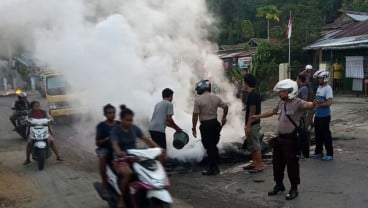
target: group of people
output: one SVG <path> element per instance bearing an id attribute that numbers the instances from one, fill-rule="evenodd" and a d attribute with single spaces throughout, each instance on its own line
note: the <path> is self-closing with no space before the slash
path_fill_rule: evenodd
<path id="1" fill-rule="evenodd" d="M 152 118 L 149 127 L 149 131 L 151 138 L 144 134 L 142 130 L 133 123 L 134 112 L 124 105 L 120 106 L 120 120 L 115 120 L 116 112 L 115 107 L 110 104 L 105 105 L 103 109 L 106 120 L 99 123 L 96 128 L 96 144 L 98 147 L 96 150 L 99 160 L 100 173 L 102 178 L 103 186 L 106 191 L 108 187 L 106 171 L 106 165 L 111 162 L 113 168 L 121 178 L 119 185 L 121 192 L 119 200 L 119 207 L 125 207 L 125 195 L 128 190 L 128 186 L 133 174 L 133 172 L 130 166 L 127 162 L 120 160 L 114 160 L 114 158 L 122 158 L 127 155 L 126 151 L 129 149 L 136 149 L 136 139 L 139 138 L 150 147 L 159 147 L 163 149 L 163 152 L 159 159 L 162 163 L 164 161 L 166 146 L 166 137 L 165 130 L 167 126 L 171 127 L 178 132 L 183 130 L 175 123 L 173 116 L 174 112 L 172 102 L 174 93 L 171 89 L 167 88 L 162 91 L 162 96 L 163 100 L 156 104 L 154 110 Z"/>
<path id="2" fill-rule="evenodd" d="M 328 71 L 321 70 L 313 73 L 311 65 L 307 65 L 305 70 L 298 75 L 296 82 L 289 79 L 279 81 L 274 88 L 281 100 L 273 109 L 261 112 L 261 96 L 257 89 L 257 80 L 252 74 L 246 74 L 243 79 L 244 89 L 247 93 L 245 112 L 244 132 L 246 139 L 246 147 L 251 153 L 252 163 L 244 167 L 251 173 L 263 172 L 264 168 L 262 161 L 261 143 L 263 136 L 261 129 L 260 120 L 278 114 L 278 137 L 272 140 L 273 150 L 273 168 L 275 187 L 267 194 L 271 196 L 285 190 L 283 180 L 285 167 L 286 166 L 291 185 L 290 192 L 285 196 L 288 201 L 298 196 L 298 186 L 300 182 L 299 167 L 299 158 L 295 148 L 298 135 L 295 124 L 313 124 L 315 129 L 316 143 L 315 153 L 311 157 L 328 161 L 333 159 L 333 150 L 331 133 L 329 127 L 331 119 L 331 112 L 330 107 L 332 103 L 333 95 L 332 89 L 328 84 L 330 76 Z M 166 87 L 162 92 L 162 100 L 155 105 L 151 120 L 148 129 L 150 136 L 145 135 L 141 129 L 133 123 L 134 112 L 124 105 L 120 106 L 120 120 L 116 120 L 116 108 L 110 104 L 103 106 L 103 112 L 106 119 L 98 124 L 96 128 L 96 153 L 99 159 L 100 172 L 104 188 L 108 188 L 106 169 L 106 165 L 111 162 L 113 168 L 122 178 L 119 185 L 122 193 L 119 202 L 120 207 L 125 207 L 124 197 L 133 174 L 131 167 L 121 160 L 114 160 L 114 158 L 126 157 L 126 150 L 136 148 L 136 139 L 139 138 L 150 147 L 159 147 L 163 149 L 163 153 L 159 159 L 163 164 L 165 159 L 166 141 L 166 127 L 171 127 L 177 132 L 183 131 L 173 119 L 174 109 L 172 104 L 174 91 Z M 228 111 L 228 105 L 218 96 L 211 92 L 211 81 L 203 80 L 196 84 L 195 90 L 198 96 L 194 100 L 192 120 L 192 134 L 196 139 L 198 121 L 202 143 L 207 152 L 208 160 L 208 168 L 202 171 L 202 175 L 217 175 L 221 172 L 218 166 L 219 160 L 219 152 L 217 145 L 220 139 L 220 133 L 226 122 Z M 41 109 L 39 101 L 28 102 L 26 93 L 21 93 L 13 106 L 13 112 L 10 119 L 15 127 L 16 112 L 21 109 L 29 110 L 28 118 L 52 118 L 47 112 Z M 63 161 L 57 150 L 53 141 L 53 133 L 50 127 L 50 146 L 56 154 L 57 160 Z M 31 140 L 28 139 L 25 164 L 30 164 Z M 218 108 L 223 109 L 221 122 L 218 121 Z M 317 80 L 318 86 L 315 92 L 311 79 Z M 327 150 L 327 154 L 323 155 L 323 144 Z"/>
<path id="3" fill-rule="evenodd" d="M 171 89 L 167 88 L 162 91 L 162 100 L 155 105 L 151 120 L 148 128 L 150 137 L 146 136 L 140 128 L 133 124 L 134 112 L 124 105 L 120 106 L 120 121 L 115 120 L 116 111 L 115 107 L 110 104 L 104 105 L 103 111 L 106 119 L 98 124 L 96 128 L 96 144 L 99 148 L 95 149 L 99 159 L 100 174 L 106 191 L 108 186 L 106 171 L 106 165 L 111 162 L 113 168 L 119 176 L 121 176 L 120 184 L 121 195 L 119 199 L 119 207 L 125 207 L 125 194 L 128 190 L 128 186 L 133 174 L 131 167 L 127 163 L 120 160 L 114 160 L 114 158 L 125 157 L 127 150 L 136 148 L 136 139 L 140 138 L 150 147 L 159 147 L 163 149 L 163 153 L 158 159 L 163 163 L 165 158 L 166 142 L 166 135 L 165 133 L 166 127 L 171 127 L 177 132 L 183 131 L 175 122 L 173 118 L 174 112 L 172 101 L 174 92 Z M 192 122 L 193 126 L 192 131 L 193 136 L 197 138 L 197 127 L 198 119 L 200 122 L 200 131 L 203 145 L 207 150 L 209 161 L 208 169 L 203 171 L 203 175 L 215 175 L 219 174 L 218 161 L 218 153 L 217 144 L 220 138 L 220 132 L 222 127 L 226 122 L 228 107 L 219 97 L 211 93 L 211 83 L 207 80 L 203 80 L 197 83 L 195 90 L 199 96 L 195 100 L 194 105 Z M 217 120 L 217 107 L 224 109 L 221 125 Z"/>
<path id="4" fill-rule="evenodd" d="M 40 102 L 36 100 L 29 102 L 27 98 L 27 94 L 25 92 L 21 92 L 18 96 L 18 100 L 15 101 L 11 108 L 12 109 L 12 113 L 9 119 L 13 125 L 14 126 L 14 130 L 16 130 L 16 125 L 17 113 L 21 111 L 27 111 L 28 113 L 28 118 L 40 119 L 45 118 L 49 118 L 53 122 L 53 118 L 47 112 L 47 111 L 41 109 Z M 54 152 L 56 156 L 56 160 L 59 161 L 64 161 L 64 160 L 60 155 L 56 147 L 53 136 L 54 134 L 50 124 L 49 129 L 49 139 L 48 137 L 50 147 Z M 28 137 L 27 141 L 26 152 L 26 159 L 23 164 L 27 165 L 31 163 L 30 157 L 32 149 L 32 140 L 29 136 L 29 132 L 27 132 Z"/>
<path id="5" fill-rule="evenodd" d="M 258 120 L 276 115 L 278 116 L 278 137 L 272 140 L 273 154 L 273 173 L 276 184 L 272 190 L 267 195 L 272 196 L 286 190 L 283 181 L 285 166 L 287 170 L 291 186 L 290 190 L 286 196 L 286 200 L 292 200 L 298 196 L 298 191 L 297 187 L 300 183 L 299 156 L 300 154 L 296 151 L 300 151 L 297 143 L 299 139 L 297 128 L 306 128 L 305 121 L 307 117 L 313 117 L 313 109 L 315 109 L 314 121 L 313 123 L 315 130 L 316 146 L 315 153 L 310 157 L 327 161 L 333 160 L 333 150 L 331 133 L 330 128 L 331 112 L 330 107 L 332 103 L 333 96 L 332 89 L 328 84 L 330 76 L 328 71 L 322 70 L 315 72 L 312 76 L 308 76 L 312 69 L 310 65 L 298 76 L 297 82 L 289 79 L 280 81 L 275 85 L 274 90 L 278 95 L 281 100 L 274 108 L 261 113 L 255 113 L 257 104 L 251 100 L 247 102 L 247 115 L 250 114 L 250 119 L 246 115 L 246 126 L 245 130 L 247 138 L 258 145 L 259 140 L 257 136 L 260 128 L 252 128 L 252 125 L 257 125 Z M 259 157 L 255 149 L 252 153 L 253 163 L 245 168 L 258 172 L 263 169 L 259 162 Z M 318 83 L 318 87 L 314 96 L 312 95 L 313 89 L 310 84 L 312 77 Z M 245 87 L 249 89 L 249 80 L 255 80 L 251 75 L 246 75 L 244 79 Z M 327 154 L 323 155 L 323 146 L 325 146 Z M 249 128 L 249 122 L 251 123 Z"/>
<path id="6" fill-rule="evenodd" d="M 245 125 L 246 147 L 251 152 L 252 163 L 244 167 L 252 174 L 264 171 L 264 166 L 262 162 L 261 143 L 263 136 L 261 129 L 260 120 L 278 114 L 278 137 L 273 140 L 273 167 L 275 186 L 268 194 L 271 196 L 285 190 L 283 179 L 286 166 L 291 185 L 290 190 L 286 196 L 287 201 L 299 196 L 297 187 L 300 183 L 299 164 L 299 158 L 296 146 L 298 135 L 295 124 L 306 123 L 307 116 L 313 117 L 315 108 L 314 123 L 316 138 L 316 148 L 312 158 L 317 158 L 328 161 L 333 159 L 332 139 L 329 127 L 331 116 L 330 106 L 333 98 L 332 89 L 328 84 L 329 78 L 329 71 L 317 71 L 312 76 L 308 76 L 312 67 L 308 65 L 305 71 L 298 76 L 297 82 L 289 79 L 283 80 L 277 83 L 274 88 L 281 100 L 273 109 L 261 113 L 261 96 L 257 89 L 257 80 L 252 74 L 246 74 L 243 79 L 244 83 L 244 90 L 248 92 L 245 111 Z M 155 105 L 153 114 L 148 128 L 151 138 L 143 134 L 142 130 L 133 123 L 133 111 L 121 105 L 120 121 L 115 120 L 116 108 L 110 104 L 106 105 L 103 109 L 106 120 L 97 125 L 96 142 L 97 147 L 96 152 L 100 160 L 100 172 L 104 186 L 107 188 L 106 164 L 114 157 L 125 157 L 127 149 L 135 148 L 136 138 L 141 138 L 149 147 L 160 147 L 166 150 L 166 127 L 170 127 L 179 132 L 183 130 L 175 123 L 173 117 L 174 113 L 172 101 L 174 92 L 167 88 L 162 91 L 163 100 Z M 198 95 L 194 101 L 192 120 L 192 135 L 197 138 L 197 124 L 200 123 L 199 127 L 202 143 L 207 152 L 208 160 L 208 168 L 202 171 L 202 175 L 217 175 L 221 172 L 218 166 L 219 160 L 219 152 L 217 146 L 220 139 L 220 133 L 226 122 L 228 111 L 228 105 L 219 97 L 211 92 L 211 81 L 203 80 L 196 84 L 196 91 Z M 113 168 L 123 178 L 120 183 L 121 192 L 125 193 L 133 173 L 128 164 L 112 160 Z M 316 80 L 319 85 L 314 95 L 314 90 L 310 83 L 312 78 Z M 218 121 L 218 107 L 223 109 L 221 122 Z M 119 203 L 124 208 L 123 193 Z M 323 156 L 323 144 L 327 150 L 327 154 Z M 164 162 L 165 154 L 160 157 L 160 162 Z"/>

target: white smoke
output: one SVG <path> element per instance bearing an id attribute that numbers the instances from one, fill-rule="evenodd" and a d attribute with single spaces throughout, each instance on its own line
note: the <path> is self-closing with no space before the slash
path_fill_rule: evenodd
<path id="1" fill-rule="evenodd" d="M 62 1 L 54 0 L 1 0 L 0 5 L 0 31 L 7 31 L 0 38 L 0 47 L 6 39 L 7 45 L 16 48 L 20 45 L 34 56 L 46 63 L 52 68 L 65 73 L 73 87 L 83 91 L 80 97 L 84 104 L 88 104 L 98 119 L 102 116 L 102 106 L 107 103 L 111 103 L 117 106 L 123 103 L 134 110 L 136 114 L 136 123 L 145 129 L 154 107 L 155 103 L 161 100 L 161 89 L 168 87 L 174 89 L 174 120 L 190 134 L 191 124 L 191 118 L 194 96 L 194 84 L 201 79 L 208 78 L 219 85 L 221 89 L 220 95 L 230 106 L 228 121 L 222 132 L 222 142 L 239 141 L 243 134 L 243 125 L 240 102 L 234 98 L 233 88 L 225 79 L 221 60 L 212 54 L 216 51 L 216 46 L 207 40 L 209 28 L 214 24 L 213 19 L 206 9 L 205 0 L 188 1 L 184 0 L 148 0 L 132 1 L 120 0 L 100 1 L 66 0 Z M 201 143 L 192 138 L 189 145 L 182 150 L 176 150 L 171 147 L 171 140 L 172 130 L 168 130 L 167 134 L 169 147 L 169 156 L 186 160 L 198 160 L 202 158 L 204 153 Z M 90 134 L 94 132 L 93 126 L 89 122 Z M 90 137 L 85 141 L 93 144 Z"/>

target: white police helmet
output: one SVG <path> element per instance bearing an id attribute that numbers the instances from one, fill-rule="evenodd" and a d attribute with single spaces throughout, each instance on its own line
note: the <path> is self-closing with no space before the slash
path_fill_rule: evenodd
<path id="1" fill-rule="evenodd" d="M 312 65 L 307 65 L 306 64 L 305 69 L 309 70 L 313 69 Z"/>
<path id="2" fill-rule="evenodd" d="M 313 77 L 316 78 L 323 78 L 323 82 L 325 83 L 329 81 L 330 77 L 330 75 L 329 71 L 325 70 L 318 70 L 318 71 L 314 73 Z"/>
<path id="3" fill-rule="evenodd" d="M 286 79 L 278 82 L 274 87 L 273 91 L 278 92 L 288 90 L 288 98 L 291 99 L 295 98 L 297 95 L 298 90 L 298 86 L 296 82 L 290 79 Z"/>

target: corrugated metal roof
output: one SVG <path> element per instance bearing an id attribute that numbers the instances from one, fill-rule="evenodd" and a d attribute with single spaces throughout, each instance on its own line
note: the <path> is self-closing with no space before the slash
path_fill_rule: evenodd
<path id="1" fill-rule="evenodd" d="M 347 37 L 364 35 L 368 34 L 368 21 L 364 21 L 362 22 L 357 22 L 349 24 L 346 24 L 342 26 L 336 30 L 337 32 L 330 38 L 338 38 Z"/>
<path id="2" fill-rule="evenodd" d="M 306 47 L 305 49 L 323 49 L 321 50 L 328 49 L 335 49 L 360 48 L 364 48 L 368 47 L 368 35 L 365 35 L 361 36 L 347 37 L 335 39 L 322 39 Z"/>
<path id="3" fill-rule="evenodd" d="M 336 48 L 353 47 L 366 48 L 365 44 L 368 44 L 368 20 L 358 22 L 351 22 L 339 25 L 335 25 L 327 28 L 330 31 L 324 34 L 323 38 L 308 46 L 304 49 L 331 49 L 332 47 Z M 368 19 L 368 14 L 367 17 Z"/>
<path id="4" fill-rule="evenodd" d="M 364 12 L 348 11 L 343 11 L 345 12 L 347 16 L 351 17 L 353 20 L 358 21 L 363 21 L 368 20 L 368 13 Z"/>
<path id="5" fill-rule="evenodd" d="M 224 59 L 229 58 L 238 57 L 253 56 L 255 53 L 256 52 L 252 50 L 250 51 L 235 52 L 233 53 L 223 53 L 218 55 L 219 58 Z"/>

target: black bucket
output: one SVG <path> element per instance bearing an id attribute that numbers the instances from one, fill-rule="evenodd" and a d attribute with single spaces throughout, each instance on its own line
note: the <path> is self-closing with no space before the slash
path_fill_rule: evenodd
<path id="1" fill-rule="evenodd" d="M 189 142 L 189 138 L 188 134 L 182 131 L 180 132 L 178 132 L 174 133 L 173 140 L 173 146 L 177 149 L 181 149 Z"/>

